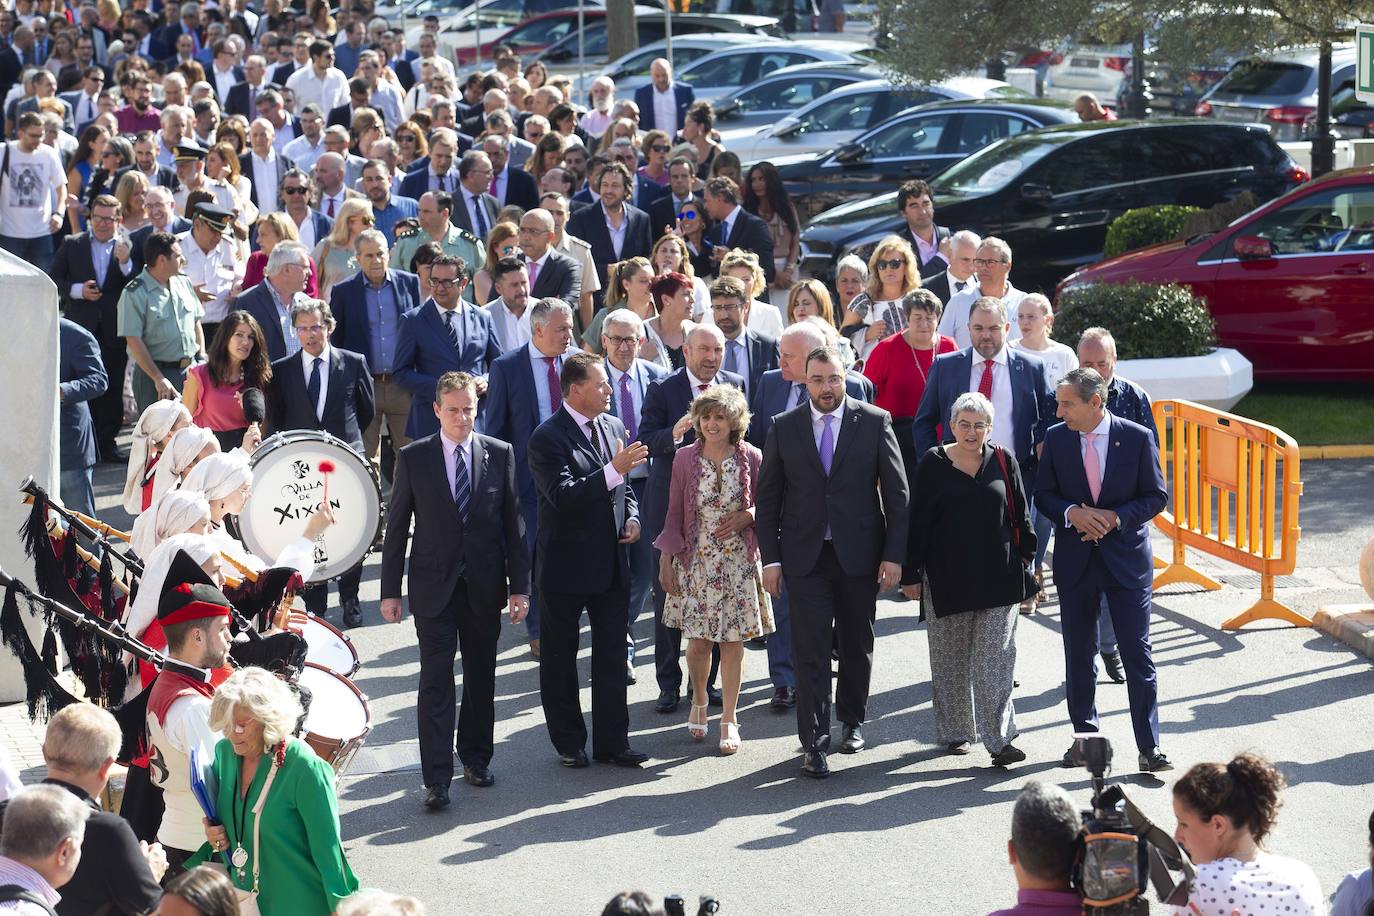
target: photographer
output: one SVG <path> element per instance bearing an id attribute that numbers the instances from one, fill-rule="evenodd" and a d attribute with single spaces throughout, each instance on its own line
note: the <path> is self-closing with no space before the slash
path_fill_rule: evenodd
<path id="1" fill-rule="evenodd" d="M 1077 807 L 1065 791 L 1056 786 L 1031 781 L 1022 789 L 1013 809 L 1011 838 L 1008 843 L 1008 854 L 1018 884 L 1018 902 L 1016 906 L 995 912 L 989 916 L 1075 916 L 1082 912 L 1082 901 L 1078 893 L 1070 888 L 1070 877 L 1077 851 L 1076 842 L 1081 825 Z"/>
<path id="2" fill-rule="evenodd" d="M 1269 762 L 1253 754 L 1241 754 L 1227 764 L 1205 763 L 1192 766 L 1173 787 L 1173 805 L 1177 821 L 1175 838 L 1198 867 L 1187 907 L 1172 907 L 1174 916 L 1230 916 L 1236 910 L 1245 914 L 1271 912 L 1300 915 L 1326 913 L 1325 902 L 1315 875 L 1304 863 L 1267 853 L 1260 845 L 1275 825 L 1284 778 Z"/>

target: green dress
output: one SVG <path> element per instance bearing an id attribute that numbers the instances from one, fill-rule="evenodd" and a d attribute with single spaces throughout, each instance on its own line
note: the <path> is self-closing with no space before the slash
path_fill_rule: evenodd
<path id="1" fill-rule="evenodd" d="M 262 814 L 260 837 L 263 846 L 259 878 L 259 907 L 264 916 L 330 916 L 341 901 L 359 889 L 359 883 L 345 859 L 342 847 L 332 768 L 301 741 L 288 739 L 284 765 L 278 771 Z M 241 842 L 250 857 L 240 879 L 237 869 L 230 868 L 230 879 L 243 890 L 252 890 L 254 814 L 253 810 L 270 770 L 271 756 L 265 754 L 256 770 L 246 798 L 235 799 L 242 763 L 227 739 L 220 740 L 216 746 L 213 770 L 218 786 L 215 797 L 217 813 L 228 834 L 231 851 Z M 225 857 L 213 855 L 208 842 L 186 863 L 188 868 L 207 861 L 223 864 Z"/>

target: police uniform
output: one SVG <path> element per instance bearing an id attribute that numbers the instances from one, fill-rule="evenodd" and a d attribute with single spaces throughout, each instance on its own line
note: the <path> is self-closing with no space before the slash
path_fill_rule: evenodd
<path id="1" fill-rule="evenodd" d="M 470 275 L 481 267 L 485 258 L 481 241 L 473 233 L 450 223 L 448 232 L 437 242 L 446 254 L 462 258 Z M 391 251 L 389 267 L 411 272 L 411 262 L 417 250 L 434 238 L 426 231 L 421 229 L 397 239 Z M 470 283 L 465 290 L 465 297 L 471 302 L 472 288 Z"/>
<path id="2" fill-rule="evenodd" d="M 220 322 L 226 317 L 230 307 L 230 300 L 239 290 L 245 275 L 246 263 L 238 258 L 234 244 L 226 235 L 233 217 L 233 213 L 215 204 L 201 203 L 194 209 L 194 218 L 203 221 L 219 235 L 219 240 L 207 253 L 194 238 L 194 228 L 178 235 L 185 261 L 183 273 L 189 277 L 194 287 L 202 289 L 213 298 L 204 303 L 205 313 L 203 317 L 204 335 L 208 347 Z"/>
<path id="3" fill-rule="evenodd" d="M 583 240 L 570 235 L 565 230 L 561 240 L 552 245 L 551 248 L 575 260 L 580 266 L 581 285 L 579 295 L 587 293 L 595 293 L 601 290 L 602 284 L 593 258 L 590 244 Z M 574 315 L 579 337 L 583 329 L 580 301 L 574 305 Z"/>
<path id="4" fill-rule="evenodd" d="M 125 286 L 117 307 L 119 336 L 141 338 L 153 361 L 177 391 L 181 391 L 187 369 L 198 352 L 196 329 L 204 311 L 190 278 L 180 274 L 170 277 L 167 287 L 162 285 L 145 269 Z M 159 398 L 155 382 L 137 367 L 133 376 L 133 390 L 140 413 Z"/>

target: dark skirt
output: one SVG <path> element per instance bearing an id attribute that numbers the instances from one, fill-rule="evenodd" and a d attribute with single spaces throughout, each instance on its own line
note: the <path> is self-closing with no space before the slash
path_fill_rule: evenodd
<path id="1" fill-rule="evenodd" d="M 241 446 L 247 427 L 238 429 L 223 431 L 213 431 L 213 434 L 218 441 L 222 452 L 227 452 L 233 449 Z"/>

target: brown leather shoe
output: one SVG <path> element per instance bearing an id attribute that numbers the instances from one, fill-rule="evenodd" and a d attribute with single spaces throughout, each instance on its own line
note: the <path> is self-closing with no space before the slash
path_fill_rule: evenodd
<path id="1" fill-rule="evenodd" d="M 540 638 L 534 638 L 529 641 L 529 646 L 532 656 L 537 659 L 540 658 Z"/>

